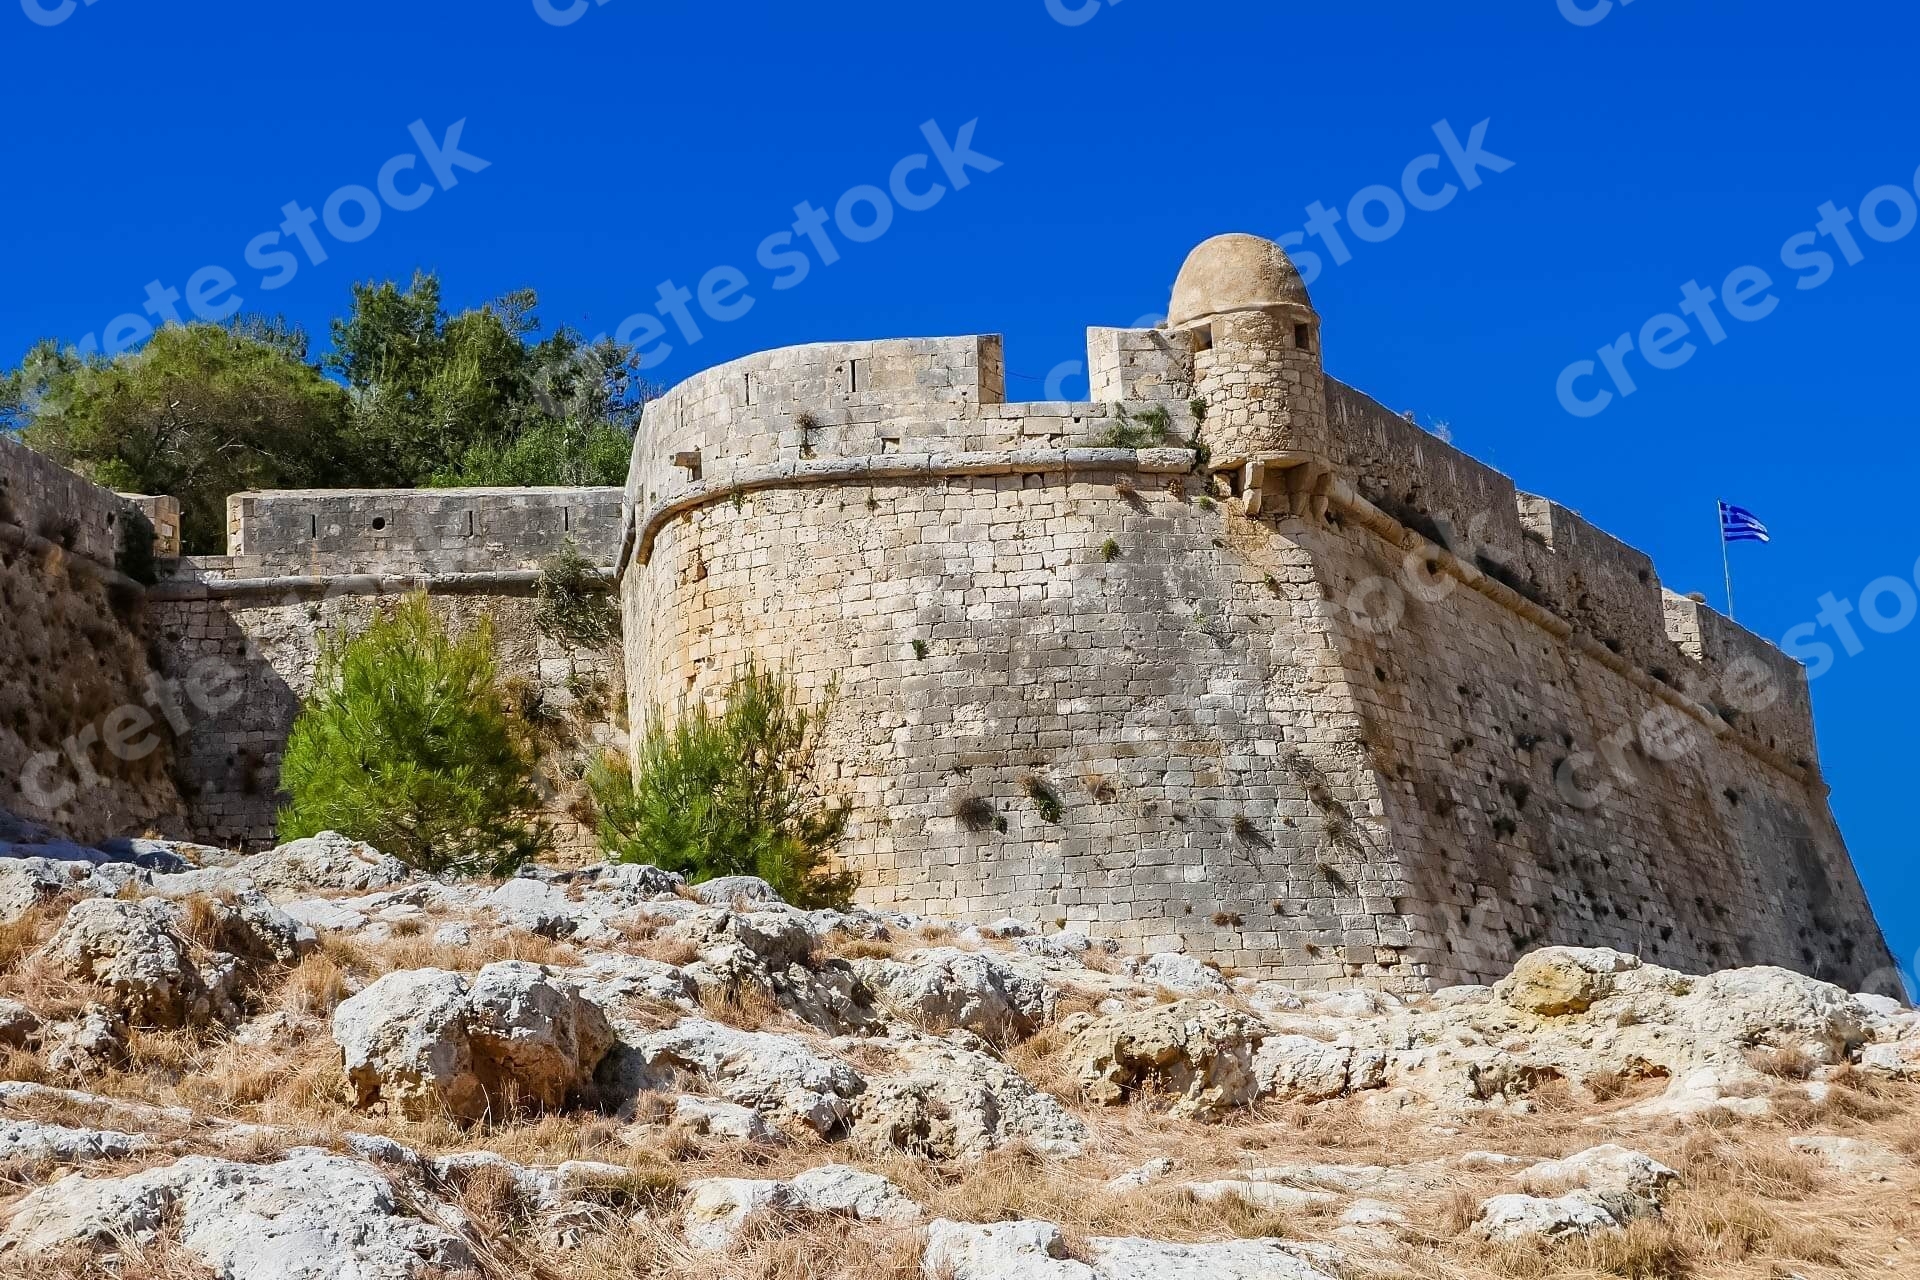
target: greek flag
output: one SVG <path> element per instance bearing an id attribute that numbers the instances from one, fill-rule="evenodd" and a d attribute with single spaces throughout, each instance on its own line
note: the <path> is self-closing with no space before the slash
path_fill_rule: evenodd
<path id="1" fill-rule="evenodd" d="M 1749 542 L 1771 543 L 1770 534 L 1762 522 L 1752 513 L 1744 508 L 1722 501 L 1718 504 L 1724 543 Z"/>

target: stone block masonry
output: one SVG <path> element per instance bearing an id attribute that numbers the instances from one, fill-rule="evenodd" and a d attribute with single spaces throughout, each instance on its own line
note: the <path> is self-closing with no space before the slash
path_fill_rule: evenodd
<path id="1" fill-rule="evenodd" d="M 537 729 L 551 825 L 562 857 L 586 857 L 595 847 L 580 782 L 590 755 L 623 748 L 624 669 L 618 644 L 579 649 L 541 634 L 533 617 L 540 566 L 570 541 L 604 573 L 612 566 L 620 530 L 620 489 L 287 492 L 239 494 L 230 499 L 230 556 L 178 559 L 178 504 L 171 498 L 115 495 L 0 436 L 0 697 L 0 807 L 87 839 L 149 831 L 249 849 L 274 843 L 280 760 L 301 699 L 310 689 L 323 633 L 354 629 L 408 591 L 426 591 L 439 615 L 460 629 L 488 619 L 511 694 Z M 150 589 L 115 572 L 121 527 L 135 508 L 153 525 L 163 579 Z"/>
<path id="2" fill-rule="evenodd" d="M 635 719 L 720 696 L 748 655 L 787 666 L 807 691 L 839 690 L 824 743 L 849 820 L 843 854 L 868 902 L 937 914 L 1023 917 L 1149 949 L 1176 948 L 1302 985 L 1416 988 L 1496 978 L 1525 950 L 1552 943 L 1613 946 L 1687 969 L 1770 962 L 1853 985 L 1892 964 L 1824 799 L 1803 671 L 1767 643 L 1661 586 L 1647 558 L 1322 373 L 1319 317 L 1285 254 L 1253 237 L 1221 237 L 1189 259 L 1162 330 L 1091 330 L 1088 359 L 1098 404 L 1006 404 L 998 337 L 826 344 L 760 354 L 705 372 L 652 404 L 637 436 L 619 548 L 627 686 Z"/>

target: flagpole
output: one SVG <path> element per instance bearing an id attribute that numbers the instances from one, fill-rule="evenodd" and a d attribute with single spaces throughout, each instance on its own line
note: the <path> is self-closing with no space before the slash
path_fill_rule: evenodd
<path id="1" fill-rule="evenodd" d="M 1722 548 L 1729 621 L 1735 621 L 1733 584 L 1730 565 L 1730 555 L 1725 524 L 1725 500 L 1717 500 L 1717 526 Z"/>

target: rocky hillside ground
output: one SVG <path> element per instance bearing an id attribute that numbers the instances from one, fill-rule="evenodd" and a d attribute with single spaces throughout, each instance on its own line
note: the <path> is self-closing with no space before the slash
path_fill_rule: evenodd
<path id="1" fill-rule="evenodd" d="M 1305 994 L 1174 956 L 1122 957 L 1076 934 L 876 913 L 794 910 L 752 879 L 687 886 L 652 867 L 606 865 L 485 884 L 425 881 L 367 846 L 324 835 L 244 859 L 179 845 L 15 846 L 0 874 L 0 1276 L 147 1280 L 402 1280 L 677 1276 L 969 1280 L 1449 1280 L 1456 1277 L 1735 1277 L 1771 1280 L 1920 1275 L 1920 1014 L 1774 968 L 1687 977 L 1608 950 L 1540 950 L 1492 988 L 1453 988 L 1412 1003 L 1368 991 Z"/>

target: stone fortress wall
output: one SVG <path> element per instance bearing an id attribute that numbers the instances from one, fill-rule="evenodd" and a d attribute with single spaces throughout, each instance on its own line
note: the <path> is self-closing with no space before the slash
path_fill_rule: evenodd
<path id="1" fill-rule="evenodd" d="M 697 375 L 648 407 L 635 447 L 619 550 L 632 716 L 719 695 L 748 655 L 785 665 L 815 697 L 835 690 L 825 752 L 850 823 L 843 852 L 869 902 L 934 913 L 1021 916 L 1151 949 L 1176 948 L 1302 984 L 1421 988 L 1493 978 L 1522 951 L 1549 942 L 1616 946 L 1683 969 L 1770 962 L 1853 984 L 1892 963 L 1825 802 L 1803 670 L 1763 640 L 1661 585 L 1647 557 L 1322 373 L 1319 318 L 1284 253 L 1250 237 L 1221 237 L 1188 261 L 1165 329 L 1090 331 L 1091 403 L 1007 404 L 997 337 L 825 344 L 758 354 Z"/>
<path id="2" fill-rule="evenodd" d="M 552 791 L 548 812 L 562 854 L 586 855 L 593 835 L 580 819 L 579 775 L 589 752 L 622 746 L 623 670 L 618 643 L 579 649 L 540 633 L 533 616 L 540 566 L 570 541 L 603 572 L 615 561 L 622 495 L 618 488 L 242 493 L 229 499 L 229 555 L 179 558 L 177 503 L 166 499 L 111 494 L 5 437 L 0 438 L 0 601 L 10 614 L 0 651 L 0 807 L 88 839 L 150 830 L 249 849 L 274 842 L 279 761 L 327 631 L 360 628 L 371 614 L 418 590 L 457 628 L 488 619 L 513 694 L 542 724 L 543 769 Z M 133 507 L 154 523 L 160 581 L 145 587 L 116 571 L 120 529 Z M 125 760 L 107 745 L 115 732 L 146 747 Z"/>
<path id="3" fill-rule="evenodd" d="M 612 727 L 625 696 L 618 641 L 600 648 L 576 648 L 541 633 L 533 620 L 540 565 L 570 541 L 595 566 L 611 566 L 618 536 L 621 490 L 605 488 L 236 493 L 228 500 L 229 556 L 182 558 L 149 596 L 149 607 L 169 670 L 220 672 L 215 708 L 196 716 L 178 746 L 192 829 L 202 841 L 253 848 L 273 841 L 279 762 L 302 698 L 310 689 L 323 635 L 361 629 L 369 617 L 411 592 L 424 590 L 439 615 L 459 630 L 486 618 L 492 626 L 497 657 L 517 698 L 550 728 L 542 766 L 553 791 L 547 813 L 562 853 L 583 856 L 593 845 L 592 831 L 580 819 L 579 777 L 587 753 L 621 741 Z"/>
<path id="4" fill-rule="evenodd" d="M 177 541 L 177 505 L 121 496 L 88 482 L 0 433 L 0 808 L 32 821 L 52 824 L 83 838 L 101 838 L 180 818 L 183 803 L 168 767 L 169 727 L 149 710 L 151 637 L 141 611 L 143 587 L 118 571 L 122 530 L 135 508 L 146 507 L 157 517 L 171 511 Z"/>

